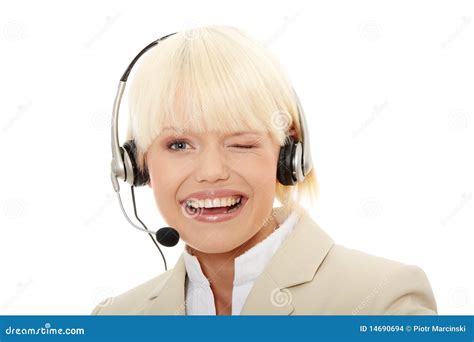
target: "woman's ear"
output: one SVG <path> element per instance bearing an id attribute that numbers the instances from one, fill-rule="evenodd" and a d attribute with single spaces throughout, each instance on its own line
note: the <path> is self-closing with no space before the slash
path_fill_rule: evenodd
<path id="1" fill-rule="evenodd" d="M 149 169 L 147 166 L 148 181 L 147 184 L 150 188 L 154 187 L 152 185 L 152 181 Z"/>
<path id="2" fill-rule="evenodd" d="M 150 170 L 148 166 L 148 159 L 147 161 L 148 154 L 148 150 L 144 155 L 144 167 L 148 176 L 148 180 L 147 184 L 151 189 L 152 187 L 151 178 L 150 174 Z"/>
<path id="3" fill-rule="evenodd" d="M 291 127 L 290 131 L 289 129 L 288 135 L 294 137 L 297 141 L 297 133 L 294 127 Z"/>

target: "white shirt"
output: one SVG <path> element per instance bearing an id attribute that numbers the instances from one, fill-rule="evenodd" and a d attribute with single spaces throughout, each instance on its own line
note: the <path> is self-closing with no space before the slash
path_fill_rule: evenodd
<path id="1" fill-rule="evenodd" d="M 250 291 L 253 286 L 256 279 L 263 271 L 270 260 L 287 236 L 291 233 L 299 218 L 297 212 L 292 212 L 278 228 L 263 240 L 258 243 L 241 255 L 234 259 L 234 276 L 232 296 L 232 315 L 239 315 Z M 186 270 L 185 288 L 186 290 L 186 315 L 216 315 L 214 296 L 209 281 L 203 273 L 197 257 L 189 253 L 187 244 L 183 253 Z"/>

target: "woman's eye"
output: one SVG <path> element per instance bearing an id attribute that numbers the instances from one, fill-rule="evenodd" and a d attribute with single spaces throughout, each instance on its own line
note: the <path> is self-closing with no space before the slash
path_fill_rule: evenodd
<path id="1" fill-rule="evenodd" d="M 255 146 L 251 145 L 232 145 L 235 147 L 247 149 L 253 148 Z"/>
<path id="2" fill-rule="evenodd" d="M 172 142 L 167 145 L 168 149 L 173 150 L 181 150 L 185 148 L 183 148 L 187 143 L 186 141 L 178 140 L 177 140 Z M 177 146 L 177 148 L 172 148 L 173 146 Z"/>

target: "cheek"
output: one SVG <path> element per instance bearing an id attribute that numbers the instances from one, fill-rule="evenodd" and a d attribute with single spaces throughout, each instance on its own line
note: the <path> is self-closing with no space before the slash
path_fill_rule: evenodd
<path id="1" fill-rule="evenodd" d="M 179 181 L 180 177 L 180 173 L 176 171 L 176 168 L 168 167 L 158 167 L 150 171 L 150 177 L 154 185 L 158 188 L 163 188 L 172 187 L 172 185 Z"/>
<path id="2" fill-rule="evenodd" d="M 241 174 L 252 187 L 254 195 L 258 197 L 273 197 L 277 179 L 276 175 L 277 161 L 277 154 L 269 154 L 264 158 L 260 158 L 257 160 L 253 161 L 253 165 L 241 165 L 242 172 Z"/>
<path id="3" fill-rule="evenodd" d="M 159 161 L 155 160 L 153 165 L 149 166 L 150 182 L 151 182 L 156 204 L 162 215 L 167 218 L 169 217 L 171 208 L 176 207 L 176 191 L 182 181 L 180 177 L 181 173 L 176 171 L 175 167 L 166 166 L 172 164 L 168 163 L 160 163 Z"/>
<path id="4" fill-rule="evenodd" d="M 165 189 L 171 189 L 179 183 L 181 179 L 182 172 L 180 172 L 180 168 L 177 163 L 165 157 L 165 156 L 156 155 L 150 159 L 149 164 L 149 171 L 151 183 L 152 183 L 155 190 L 165 192 L 165 193 L 169 191 Z"/>

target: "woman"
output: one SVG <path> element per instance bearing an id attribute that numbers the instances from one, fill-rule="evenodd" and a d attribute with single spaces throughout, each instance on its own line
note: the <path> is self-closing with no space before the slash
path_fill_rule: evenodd
<path id="1" fill-rule="evenodd" d="M 437 314 L 436 304 L 428 279 L 420 268 L 374 256 L 338 245 L 315 223 L 301 204 L 305 198 L 313 203 L 317 195 L 317 183 L 314 169 L 304 176 L 304 180 L 293 185 L 283 185 L 281 180 L 285 171 L 280 152 L 291 140 L 302 141 L 305 124 L 298 114 L 298 100 L 283 69 L 266 48 L 236 28 L 225 26 L 211 26 L 176 34 L 164 40 L 146 55 L 135 76 L 130 93 L 130 123 L 127 139 L 135 139 L 139 170 L 148 174 L 150 187 L 153 191 L 157 207 L 167 223 L 176 228 L 186 245 L 174 268 L 120 295 L 107 299 L 93 309 L 93 314 L 224 315 L 411 314 Z M 273 207 L 276 200 L 281 206 Z"/>

